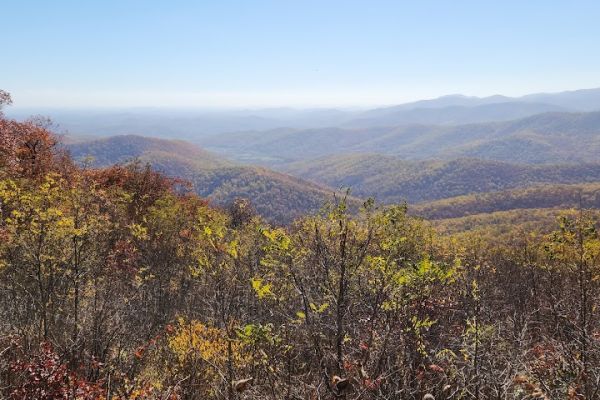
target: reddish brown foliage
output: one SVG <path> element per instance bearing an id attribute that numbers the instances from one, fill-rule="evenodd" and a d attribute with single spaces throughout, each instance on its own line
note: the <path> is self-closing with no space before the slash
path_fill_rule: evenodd
<path id="1" fill-rule="evenodd" d="M 36 356 L 28 356 L 27 361 L 18 360 L 13 363 L 12 370 L 20 377 L 20 381 L 9 397 L 14 400 L 29 399 L 47 400 L 64 399 L 97 399 L 102 397 L 102 390 L 99 385 L 87 381 L 71 371 L 55 352 L 50 344 L 46 342 L 41 344 L 39 352 Z"/>
<path id="2" fill-rule="evenodd" d="M 135 274 L 137 270 L 137 263 L 139 259 L 139 256 L 135 247 L 129 240 L 118 240 L 115 245 L 112 251 L 107 258 L 107 263 L 110 268 L 115 271 L 121 271 L 129 275 Z"/>
<path id="3" fill-rule="evenodd" d="M 145 209 L 153 204 L 159 198 L 167 193 L 172 192 L 174 187 L 179 181 L 168 177 L 160 173 L 155 171 L 148 165 L 143 166 L 139 162 L 126 165 L 118 165 L 104 169 L 87 171 L 88 176 L 100 186 L 108 189 L 113 188 L 124 189 L 126 192 L 134 194 L 130 204 L 129 212 L 130 218 L 135 218 L 139 211 Z"/>
<path id="4" fill-rule="evenodd" d="M 56 136 L 42 126 L 38 125 L 35 121 L 23 122 L 23 123 L 5 119 L 0 119 L 0 167 L 12 174 L 16 174 L 27 177 L 38 177 L 57 169 L 60 157 L 57 157 L 59 153 L 56 148 L 57 143 Z"/>

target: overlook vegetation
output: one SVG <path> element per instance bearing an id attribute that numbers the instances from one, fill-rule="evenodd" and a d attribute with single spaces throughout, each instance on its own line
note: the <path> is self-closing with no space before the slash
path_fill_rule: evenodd
<path id="1" fill-rule="evenodd" d="M 493 227 L 458 234 L 440 233 L 423 219 L 411 216 L 404 204 L 381 206 L 368 199 L 357 214 L 350 212 L 353 199 L 331 196 L 320 212 L 303 215 L 284 228 L 270 223 L 254 212 L 249 202 L 239 199 L 219 210 L 191 191 L 186 183 L 137 162 L 103 167 L 76 163 L 39 119 L 20 123 L 0 116 L 0 397 L 12 399 L 276 399 L 469 399 L 596 398 L 600 390 L 600 244 L 597 213 L 588 210 L 562 211 L 552 208 L 552 219 L 543 227 L 520 225 L 497 236 Z M 596 205 L 595 184 L 528 189 L 452 199 L 418 206 L 422 216 L 472 218 L 471 212 L 529 207 L 528 198 L 545 207 L 573 206 L 574 193 L 581 193 L 583 207 Z M 219 160 L 196 161 L 197 148 L 178 152 L 191 178 L 198 168 L 208 175 L 247 168 L 225 165 Z M 122 161 L 137 153 L 126 146 L 140 146 L 138 138 L 120 138 L 120 148 L 107 147 L 108 155 L 99 162 Z M 164 142 L 145 143 L 141 156 L 159 159 L 169 149 Z M 216 192 L 204 185 L 219 179 L 195 180 L 195 192 Z M 583 171 L 566 169 L 556 175 L 566 179 Z M 70 147 L 74 154 L 83 156 L 100 143 L 79 152 L 80 147 Z M 550 173 L 542 169 L 532 176 L 527 168 L 523 180 Z M 10 103 L 10 95 L 0 91 L 0 104 Z M 231 186 L 239 178 L 226 177 Z M 274 180 L 265 169 L 260 173 Z"/>

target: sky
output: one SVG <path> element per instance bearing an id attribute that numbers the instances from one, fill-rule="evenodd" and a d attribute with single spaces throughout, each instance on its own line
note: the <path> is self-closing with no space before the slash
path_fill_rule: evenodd
<path id="1" fill-rule="evenodd" d="M 496 94 L 512 95 L 600 87 L 600 23 L 600 1 L 508 0 L 437 0 L 392 1 L 314 0 L 162 0 L 1 0 L 0 15 L 2 30 L 0 61 L 0 88 L 11 92 L 16 107 L 285 107 L 347 107 L 392 104 L 456 93 L 481 96 Z"/>

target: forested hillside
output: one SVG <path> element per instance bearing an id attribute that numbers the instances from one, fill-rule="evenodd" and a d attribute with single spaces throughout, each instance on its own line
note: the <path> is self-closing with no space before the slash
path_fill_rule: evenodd
<path id="1" fill-rule="evenodd" d="M 600 209 L 600 182 L 591 184 L 569 185 L 558 184 L 534 186 L 525 188 L 453 197 L 431 202 L 417 204 L 410 208 L 416 213 L 428 219 L 436 219 L 453 218 L 476 214 L 480 214 L 518 209 L 533 209 L 550 208 L 567 209 L 571 208 Z"/>
<path id="2" fill-rule="evenodd" d="M 317 212 L 333 195 L 337 191 L 284 174 L 258 167 L 237 165 L 225 159 L 186 142 L 127 135 L 129 136 L 118 136 L 86 142 L 71 144 L 66 147 L 80 163 L 91 162 L 91 165 L 107 167 L 114 164 L 130 162 L 136 159 L 143 164 L 148 163 L 152 168 L 169 176 L 183 179 L 190 183 L 195 191 L 215 204 L 225 206 L 232 204 L 238 198 L 251 199 L 254 208 L 263 216 L 272 221 L 287 223 L 304 214 Z M 349 197 L 349 203 L 355 210 L 360 202 Z"/>
<path id="3" fill-rule="evenodd" d="M 425 212 L 424 216 L 432 218 L 451 218 L 468 214 L 487 213 L 523 208 L 574 207 L 581 187 L 565 187 L 560 184 L 580 184 L 600 182 L 600 164 L 529 165 L 474 159 L 459 159 L 447 161 L 412 161 L 379 154 L 352 154 L 332 156 L 282 165 L 281 169 L 302 179 L 279 173 L 260 167 L 237 165 L 221 157 L 185 142 L 133 136 L 118 136 L 92 141 L 70 144 L 66 147 L 80 163 L 96 166 L 105 166 L 137 160 L 151 165 L 153 169 L 186 180 L 198 194 L 211 200 L 214 204 L 226 206 L 238 198 L 250 199 L 257 212 L 272 221 L 287 223 L 302 215 L 318 211 L 336 191 L 350 187 L 352 195 L 361 198 L 373 197 L 378 203 L 391 204 L 406 201 L 412 204 L 427 201 L 449 199 L 430 205 L 443 214 Z M 357 210 L 361 202 L 351 196 L 348 201 L 353 210 Z M 584 201 L 584 207 L 598 207 L 595 201 Z M 455 199 L 458 195 L 481 195 Z"/>
<path id="4" fill-rule="evenodd" d="M 582 209 L 588 210 L 595 218 L 599 218 L 600 200 L 600 183 L 567 185 L 552 184 L 516 189 L 462 196 L 411 205 L 408 213 L 425 218 L 433 224 L 440 232 L 449 233 L 460 233 L 464 232 L 470 234 L 477 232 L 482 235 L 493 237 L 505 235 L 512 235 L 517 231 L 540 231 L 546 233 L 554 227 L 554 222 L 562 215 L 568 215 L 577 216 Z"/>
<path id="5" fill-rule="evenodd" d="M 354 194 L 360 197 L 375 197 L 378 201 L 386 203 L 400 202 L 405 200 L 411 203 L 447 198 L 467 194 L 482 193 L 549 183 L 554 184 L 596 182 L 600 182 L 600 164 L 542 165 L 538 166 L 472 159 L 459 159 L 448 161 L 407 161 L 396 157 L 377 154 L 353 154 L 327 157 L 293 163 L 285 166 L 284 170 L 306 179 L 321 183 L 333 187 L 351 187 Z"/>

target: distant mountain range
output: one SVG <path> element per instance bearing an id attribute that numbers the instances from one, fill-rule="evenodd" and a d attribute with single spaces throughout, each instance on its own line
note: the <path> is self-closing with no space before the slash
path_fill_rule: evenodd
<path id="1" fill-rule="evenodd" d="M 419 124 L 452 125 L 493 121 L 502 121 L 526 117 L 536 114 L 548 112 L 565 112 L 570 110 L 560 106 L 542 103 L 533 103 L 513 101 L 476 105 L 454 105 L 443 107 L 419 108 L 408 108 L 401 106 L 375 110 L 363 113 L 357 118 L 343 125 L 353 127 L 394 126 L 412 124 Z"/>
<path id="2" fill-rule="evenodd" d="M 63 130 L 75 135 L 107 136 L 129 134 L 183 139 L 195 141 L 207 136 L 227 132 L 287 128 L 304 129 L 332 127 L 355 128 L 366 128 L 415 124 L 438 125 L 456 125 L 517 119 L 545 112 L 581 112 L 600 111 L 600 88 L 564 92 L 532 94 L 520 97 L 492 96 L 483 98 L 460 95 L 445 96 L 435 99 L 418 101 L 399 105 L 368 110 L 328 109 L 308 109 L 278 108 L 227 110 L 193 109 L 156 109 L 148 108 L 77 110 L 37 109 L 8 109 L 9 116 L 19 119 L 25 118 L 32 114 L 41 114 L 51 117 Z"/>
<path id="3" fill-rule="evenodd" d="M 421 109 L 435 109 L 460 106 L 463 107 L 474 107 L 486 105 L 508 103 L 530 103 L 545 104 L 571 110 L 584 111 L 593 111 L 600 110 L 600 88 L 587 89 L 550 93 L 541 93 L 531 94 L 519 97 L 512 97 L 497 95 L 486 97 L 467 96 L 458 94 L 443 96 L 433 99 L 416 101 L 395 106 L 376 109 L 369 112 L 387 113 L 391 111 Z"/>

